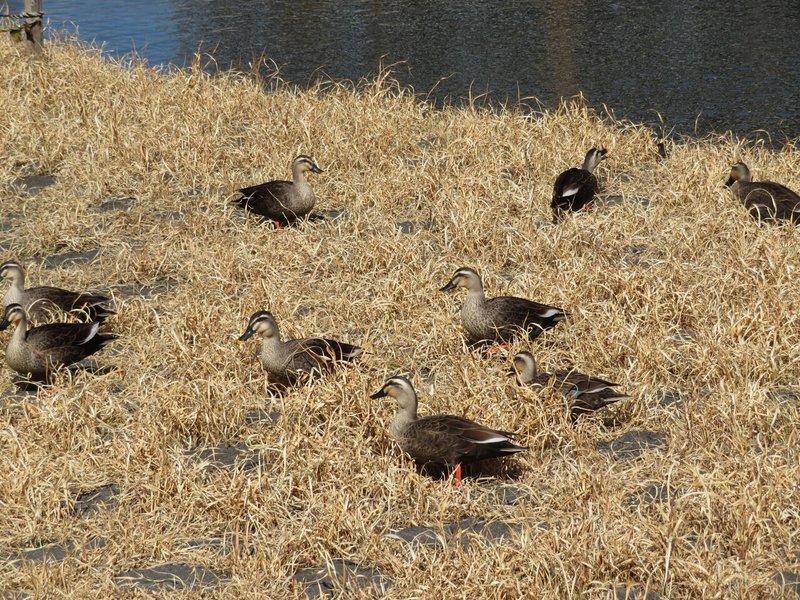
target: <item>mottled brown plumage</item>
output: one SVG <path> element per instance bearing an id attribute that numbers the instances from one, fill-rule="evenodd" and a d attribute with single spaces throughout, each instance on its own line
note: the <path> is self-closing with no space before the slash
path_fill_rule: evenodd
<path id="1" fill-rule="evenodd" d="M 575 371 L 557 371 L 553 374 L 539 371 L 535 360 L 532 354 L 528 352 L 520 352 L 513 359 L 514 372 L 519 384 L 543 388 L 550 385 L 570 401 L 570 411 L 573 419 L 585 413 L 598 410 L 612 403 L 628 398 L 629 396 L 616 392 L 613 388 L 620 384 L 611 382 Z"/>
<path id="2" fill-rule="evenodd" d="M 421 466 L 434 465 L 454 469 L 466 464 L 486 459 L 504 457 L 527 449 L 512 442 L 514 435 L 508 432 L 492 429 L 460 416 L 442 415 L 417 417 L 417 394 L 408 378 L 397 376 L 388 379 L 379 391 L 371 395 L 373 399 L 389 396 L 396 399 L 398 409 L 389 429 L 390 434 L 404 451 L 408 454 Z M 459 467 L 457 478 L 461 475 Z"/>
<path id="3" fill-rule="evenodd" d="M 304 217 L 313 209 L 315 198 L 313 191 L 306 178 L 306 173 L 311 172 L 317 174 L 324 173 L 309 156 L 301 155 L 294 159 L 292 167 L 293 181 L 282 181 L 278 180 L 240 189 L 242 196 L 235 201 L 239 206 L 258 216 L 263 217 L 281 226 L 291 224 Z"/>
<path id="4" fill-rule="evenodd" d="M 0 266 L 0 277 L 11 280 L 11 285 L 4 297 L 3 302 L 4 307 L 14 304 L 20 304 L 26 312 L 27 317 L 34 321 L 46 321 L 63 312 L 85 322 L 101 321 L 115 314 L 109 307 L 110 299 L 106 296 L 99 294 L 74 292 L 59 288 L 42 286 L 25 289 L 25 272 L 21 265 L 13 261 L 7 261 Z"/>
<path id="5" fill-rule="evenodd" d="M 356 346 L 335 340 L 323 338 L 313 338 L 282 340 L 278 326 L 272 314 L 266 311 L 258 311 L 250 317 L 246 330 L 239 338 L 239 342 L 244 342 L 254 334 L 263 335 L 263 340 L 260 358 L 263 365 L 274 381 L 288 385 L 294 385 L 303 377 L 325 374 L 333 370 L 337 364 L 352 361 L 362 354 L 362 349 Z"/>
<path id="6" fill-rule="evenodd" d="M 499 343 L 508 343 L 521 334 L 532 340 L 539 336 L 542 332 L 553 327 L 568 316 L 566 312 L 559 308 L 516 297 L 504 296 L 486 299 L 481 278 L 475 270 L 463 266 L 455 272 L 451 281 L 439 290 L 445 292 L 461 287 L 467 288 L 468 293 L 461 310 L 462 321 L 470 344 Z"/>
<path id="7" fill-rule="evenodd" d="M 788 221 L 796 224 L 800 222 L 800 196 L 785 186 L 770 181 L 752 182 L 751 174 L 746 164 L 739 162 L 732 166 L 729 178 L 725 183 L 743 203 L 753 217 L 758 220 L 769 221 Z"/>
<path id="8" fill-rule="evenodd" d="M 551 207 L 553 214 L 553 222 L 557 223 L 565 212 L 575 212 L 583 209 L 592 203 L 599 190 L 599 185 L 593 171 L 604 158 L 608 151 L 603 148 L 599 149 L 593 148 L 587 152 L 582 168 L 571 168 L 561 173 L 555 181 L 551 203 Z"/>
<path id="9" fill-rule="evenodd" d="M 101 335 L 99 331 L 100 323 L 55 323 L 27 329 L 27 319 L 24 309 L 18 304 L 10 304 L 5 310 L 3 319 L 0 323 L 0 332 L 13 324 L 16 328 L 6 349 L 5 358 L 8 366 L 20 374 L 36 380 L 47 380 L 57 368 L 74 364 L 95 353 L 117 337 L 113 335 Z"/>

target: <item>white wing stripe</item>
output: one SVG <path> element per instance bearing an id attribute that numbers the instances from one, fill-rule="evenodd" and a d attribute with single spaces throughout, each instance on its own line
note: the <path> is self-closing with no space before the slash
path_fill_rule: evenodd
<path id="1" fill-rule="evenodd" d="M 95 337 L 98 332 L 99 328 L 99 322 L 94 322 L 87 337 L 79 343 L 84 344 L 88 342 L 94 337 Z"/>
<path id="2" fill-rule="evenodd" d="M 477 443 L 482 444 L 487 444 L 503 442 L 508 441 L 508 437 L 498 435 L 485 440 L 473 440 Z"/>

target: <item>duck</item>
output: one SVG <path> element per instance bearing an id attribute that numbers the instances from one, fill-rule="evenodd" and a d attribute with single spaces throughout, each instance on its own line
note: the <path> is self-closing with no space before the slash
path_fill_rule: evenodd
<path id="1" fill-rule="evenodd" d="M 570 371 L 557 371 L 552 374 L 545 372 L 540 372 L 533 356 L 530 352 L 524 351 L 516 354 L 512 360 L 514 374 L 519 385 L 543 388 L 548 386 L 552 382 L 553 387 L 570 401 L 570 415 L 573 421 L 584 414 L 598 410 L 611 404 L 630 397 L 614 390 L 619 384 L 584 374 L 574 370 Z"/>
<path id="2" fill-rule="evenodd" d="M 525 333 L 529 339 L 534 340 L 543 332 L 554 327 L 569 315 L 563 309 L 512 296 L 503 296 L 486 299 L 481 277 L 473 268 L 462 267 L 456 270 L 450 282 L 440 289 L 440 292 L 449 292 L 459 287 L 465 287 L 468 293 L 461 310 L 462 323 L 467 332 L 469 343 L 474 346 L 493 343 L 508 344 L 521 333 Z"/>
<path id="3" fill-rule="evenodd" d="M 452 474 L 456 487 L 461 483 L 463 465 L 487 459 L 505 457 L 528 450 L 523 446 L 514 443 L 515 434 L 485 426 L 464 417 L 451 415 L 417 416 L 418 401 L 416 392 L 410 380 L 403 376 L 394 376 L 386 380 L 381 389 L 369 396 L 372 400 L 391 396 L 397 403 L 397 411 L 389 427 L 389 434 L 398 444 L 417 464 L 423 467 L 430 465 L 446 468 Z"/>
<path id="4" fill-rule="evenodd" d="M 551 207 L 553 212 L 553 223 L 558 223 L 565 212 L 576 212 L 585 208 L 589 209 L 599 190 L 599 186 L 593 171 L 606 156 L 608 151 L 604 148 L 591 148 L 586 154 L 582 168 L 571 168 L 563 172 L 558 176 L 554 185 Z"/>
<path id="5" fill-rule="evenodd" d="M 75 292 L 55 287 L 42 286 L 25 289 L 25 270 L 17 261 L 7 261 L 0 265 L 0 278 L 9 279 L 11 284 L 3 299 L 4 308 L 12 304 L 20 304 L 26 312 L 27 316 L 34 321 L 44 321 L 51 320 L 54 313 L 60 311 L 67 313 L 81 321 L 88 322 L 103 321 L 116 313 L 107 306 L 111 301 L 109 297 L 101 294 Z"/>
<path id="6" fill-rule="evenodd" d="M 257 311 L 250 317 L 245 331 L 238 339 L 238 343 L 244 343 L 255 334 L 260 334 L 263 338 L 260 360 L 268 373 L 276 382 L 285 385 L 294 385 L 302 380 L 332 371 L 338 364 L 350 362 L 362 355 L 363 351 L 360 347 L 331 339 L 321 338 L 310 338 L 282 340 L 278 324 L 270 311 Z"/>
<path id="7" fill-rule="evenodd" d="M 59 367 L 72 365 L 97 352 L 110 342 L 117 339 L 116 335 L 99 333 L 100 322 L 82 323 L 52 323 L 28 329 L 27 315 L 21 304 L 10 304 L 5 309 L 3 318 L 0 322 L 0 332 L 14 324 L 15 328 L 6 350 L 5 357 L 8 366 L 21 375 L 36 380 L 50 380 Z"/>
<path id="8" fill-rule="evenodd" d="M 240 189 L 242 196 L 233 202 L 238 206 L 254 214 L 271 221 L 279 229 L 285 226 L 292 224 L 306 216 L 313 209 L 315 202 L 315 195 L 306 177 L 306 173 L 323 174 L 324 172 L 311 157 L 304 155 L 299 155 L 294 160 L 292 164 L 293 181 L 276 180 Z"/>
<path id="9" fill-rule="evenodd" d="M 783 185 L 769 181 L 753 182 L 750 170 L 744 162 L 736 162 L 731 168 L 729 177 L 725 184 L 744 204 L 750 213 L 755 219 L 771 222 L 788 221 L 796 224 L 800 222 L 800 195 Z"/>

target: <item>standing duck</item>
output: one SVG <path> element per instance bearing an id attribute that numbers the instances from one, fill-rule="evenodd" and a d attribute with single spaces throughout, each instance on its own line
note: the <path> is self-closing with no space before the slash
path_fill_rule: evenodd
<path id="1" fill-rule="evenodd" d="M 0 267 L 0 277 L 11 280 L 11 286 L 4 296 L 3 303 L 4 307 L 14 304 L 20 304 L 32 320 L 36 321 L 49 320 L 55 311 L 62 311 L 70 314 L 85 322 L 101 321 L 115 314 L 108 306 L 110 299 L 106 296 L 99 294 L 73 292 L 59 288 L 42 286 L 25 289 L 25 272 L 21 265 L 13 261 L 6 261 Z"/>
<path id="2" fill-rule="evenodd" d="M 313 159 L 303 154 L 294 159 L 292 166 L 293 181 L 284 181 L 278 180 L 240 189 L 242 196 L 234 203 L 252 213 L 272 221 L 277 229 L 291 224 L 304 217 L 312 210 L 315 202 L 314 193 L 306 178 L 306 173 L 322 174 L 323 172 L 315 163 Z"/>
<path id="3" fill-rule="evenodd" d="M 263 342 L 260 357 L 262 363 L 269 374 L 280 383 L 287 385 L 294 385 L 304 376 L 312 376 L 329 372 L 339 363 L 352 361 L 364 352 L 360 347 L 330 339 L 314 338 L 282 340 L 278 326 L 272 314 L 266 311 L 258 311 L 250 317 L 246 330 L 238 339 L 241 344 L 255 334 L 263 335 Z"/>
<path id="4" fill-rule="evenodd" d="M 461 465 L 486 459 L 502 457 L 528 450 L 512 442 L 514 435 L 508 432 L 492 429 L 463 417 L 448 415 L 417 417 L 417 395 L 410 381 L 403 376 L 396 376 L 388 379 L 379 391 L 371 395 L 371 400 L 389 396 L 397 401 L 397 411 L 389 427 L 389 434 L 399 445 L 419 466 L 432 465 L 445 467 L 453 473 L 455 485 L 461 482 Z"/>
<path id="5" fill-rule="evenodd" d="M 0 324 L 0 331 L 7 329 L 11 324 L 16 327 L 6 350 L 5 357 L 7 365 L 23 376 L 27 375 L 36 380 L 49 380 L 56 369 L 62 366 L 69 366 L 82 360 L 98 351 L 111 341 L 118 337 L 114 335 L 103 335 L 99 333 L 100 323 L 54 323 L 27 329 L 27 316 L 22 306 L 18 304 L 11 304 L 5 308 L 4 317 Z"/>
<path id="6" fill-rule="evenodd" d="M 474 269 L 463 267 L 456 270 L 450 282 L 439 290 L 446 293 L 459 287 L 467 288 L 468 293 L 461 310 L 461 317 L 471 345 L 476 345 L 496 342 L 505 344 L 510 343 L 519 333 L 525 333 L 532 341 L 544 331 L 553 327 L 568 316 L 566 312 L 559 308 L 516 297 L 504 296 L 486 299 L 481 278 Z"/>
<path id="7" fill-rule="evenodd" d="M 731 167 L 730 175 L 726 184 L 743 203 L 752 216 L 758 220 L 771 221 L 789 221 L 795 223 L 800 223 L 800 195 L 780 184 L 768 181 L 752 182 L 749 168 L 742 162 L 738 162 Z"/>
<path id="8" fill-rule="evenodd" d="M 553 387 L 565 397 L 570 400 L 570 415 L 573 420 L 583 414 L 598 410 L 612 403 L 629 398 L 629 396 L 616 392 L 613 388 L 619 384 L 586 375 L 577 371 L 557 371 L 553 374 L 543 372 L 539 372 L 536 361 L 530 352 L 520 352 L 513 358 L 513 368 L 518 384 L 523 385 L 544 388 L 552 381 Z"/>
<path id="9" fill-rule="evenodd" d="M 606 156 L 607 150 L 603 148 L 592 148 L 587 152 L 582 168 L 571 168 L 561 173 L 556 180 L 554 187 L 551 205 L 553 213 L 553 222 L 558 223 L 564 212 L 575 212 L 587 208 L 591 208 L 591 204 L 599 190 L 599 186 L 593 171 Z"/>

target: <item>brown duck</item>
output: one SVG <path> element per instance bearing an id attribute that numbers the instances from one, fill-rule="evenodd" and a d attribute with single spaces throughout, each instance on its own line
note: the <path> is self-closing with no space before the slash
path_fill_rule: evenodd
<path id="1" fill-rule="evenodd" d="M 282 340 L 278 325 L 271 313 L 267 311 L 258 311 L 250 317 L 246 330 L 238 339 L 239 343 L 247 341 L 254 334 L 260 334 L 263 338 L 260 360 L 267 371 L 276 382 L 286 385 L 294 385 L 303 378 L 331 372 L 338 364 L 352 361 L 363 353 L 360 347 L 331 339 L 313 338 Z"/>
<path id="2" fill-rule="evenodd" d="M 27 316 L 34 321 L 52 320 L 53 313 L 62 312 L 68 313 L 80 320 L 86 322 L 101 321 L 115 314 L 108 306 L 111 300 L 106 296 L 99 294 L 74 292 L 59 288 L 42 286 L 25 289 L 25 272 L 22 266 L 14 261 L 6 261 L 0 267 L 0 277 L 11 281 L 11 286 L 4 296 L 3 303 L 4 307 L 14 304 L 20 304 L 26 312 Z"/>
<path id="3" fill-rule="evenodd" d="M 616 392 L 614 389 L 618 384 L 584 374 L 577 371 L 557 371 L 552 374 L 539 371 L 533 355 L 529 352 L 520 352 L 513 358 L 513 372 L 516 376 L 517 382 L 522 385 L 544 388 L 552 383 L 553 387 L 570 401 L 570 415 L 573 420 L 583 414 L 598 410 L 612 403 L 629 398 L 629 396 Z"/>
<path id="4" fill-rule="evenodd" d="M 753 217 L 758 220 L 771 221 L 787 221 L 800 224 L 800 195 L 780 184 L 768 181 L 752 182 L 749 168 L 742 162 L 738 162 L 731 167 L 730 175 L 726 184 L 743 203 Z"/>
<path id="5" fill-rule="evenodd" d="M 379 391 L 369 397 L 373 399 L 389 396 L 396 400 L 398 409 L 389 427 L 390 436 L 398 443 L 402 450 L 412 457 L 419 466 L 434 465 L 444 467 L 452 471 L 456 486 L 461 482 L 461 465 L 487 459 L 505 457 L 528 449 L 512 442 L 514 435 L 508 432 L 492 429 L 463 417 L 448 415 L 417 417 L 417 395 L 410 381 L 403 376 L 395 376 L 388 379 Z"/>
<path id="6" fill-rule="evenodd" d="M 446 293 L 460 287 L 466 288 L 468 293 L 461 310 L 462 321 L 468 335 L 469 342 L 474 345 L 490 343 L 510 343 L 517 335 L 524 334 L 531 340 L 536 338 L 544 331 L 554 327 L 568 316 L 566 312 L 559 308 L 516 297 L 504 296 L 486 299 L 481 278 L 474 269 L 463 267 L 456 270 L 450 282 L 439 290 Z"/>
<path id="7" fill-rule="evenodd" d="M 603 148 L 592 148 L 587 152 L 582 168 L 570 168 L 559 175 L 554 185 L 551 207 L 553 214 L 553 222 L 557 224 L 565 212 L 576 212 L 585 208 L 589 209 L 599 190 L 599 185 L 593 171 L 606 156 L 607 150 Z"/>
<path id="8" fill-rule="evenodd" d="M 11 304 L 5 308 L 4 317 L 0 324 L 0 331 L 7 329 L 12 324 L 16 328 L 6 349 L 5 357 L 7 365 L 20 374 L 35 380 L 49 380 L 57 368 L 74 364 L 95 353 L 118 336 L 99 334 L 100 323 L 55 323 L 27 329 L 27 318 L 24 310 L 20 304 Z"/>
<path id="9" fill-rule="evenodd" d="M 238 205 L 249 212 L 273 222 L 277 228 L 291 224 L 304 217 L 312 210 L 315 202 L 315 195 L 306 178 L 306 173 L 322 174 L 323 172 L 309 156 L 301 155 L 294 159 L 292 166 L 293 181 L 284 181 L 278 180 L 240 189 L 242 196 L 234 202 Z"/>

